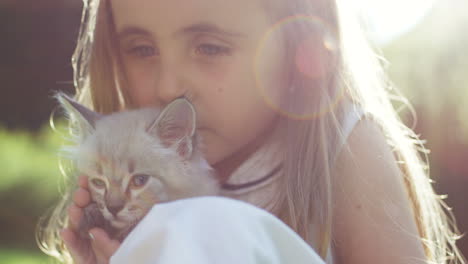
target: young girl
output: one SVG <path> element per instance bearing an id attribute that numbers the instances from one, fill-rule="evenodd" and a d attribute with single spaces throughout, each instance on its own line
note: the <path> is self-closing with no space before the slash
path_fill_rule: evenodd
<path id="1" fill-rule="evenodd" d="M 196 108 L 199 122 L 197 131 L 204 140 L 206 158 L 216 170 L 223 187 L 223 196 L 238 199 L 264 209 L 281 220 L 295 232 L 328 263 L 464 263 L 455 245 L 456 228 L 444 211 L 445 205 L 433 191 L 424 164 L 416 151 L 421 143 L 410 129 L 402 124 L 389 101 L 390 95 L 378 62 L 349 13 L 352 8 L 345 0 L 204 0 L 196 1 L 174 0 L 84 0 L 84 11 L 78 44 L 73 60 L 78 100 L 96 111 L 104 113 L 153 105 L 163 107 L 176 98 L 187 97 Z M 121 245 L 111 239 L 101 230 L 91 230 L 93 242 L 80 241 L 76 235 L 76 225 L 90 199 L 85 175 L 79 179 L 78 190 L 63 199 L 40 234 L 43 250 L 65 262 L 88 263 L 107 263 L 113 254 L 117 263 L 122 255 L 135 253 L 128 250 L 130 244 L 140 249 L 137 234 L 131 234 L 133 241 Z M 233 225 L 231 230 L 228 221 L 225 232 L 243 233 Z M 182 200 L 182 204 L 187 208 L 191 202 Z M 296 262 L 292 259 L 283 259 L 286 263 Z"/>

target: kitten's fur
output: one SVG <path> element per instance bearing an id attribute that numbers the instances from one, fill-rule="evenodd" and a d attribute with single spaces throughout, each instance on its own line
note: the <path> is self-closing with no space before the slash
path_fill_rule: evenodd
<path id="1" fill-rule="evenodd" d="M 188 197 L 218 194 L 219 187 L 210 167 L 197 147 L 195 112 L 193 107 L 186 99 L 177 99 L 161 111 L 155 108 L 148 108 L 105 115 L 101 115 L 86 108 L 60 92 L 56 97 L 71 118 L 77 122 L 79 133 L 77 145 L 69 150 L 79 172 L 89 177 L 88 183 L 93 202 L 86 209 L 80 229 L 80 235 L 85 238 L 89 229 L 95 226 L 103 228 L 115 239 L 122 240 L 146 214 L 154 204 Z"/>

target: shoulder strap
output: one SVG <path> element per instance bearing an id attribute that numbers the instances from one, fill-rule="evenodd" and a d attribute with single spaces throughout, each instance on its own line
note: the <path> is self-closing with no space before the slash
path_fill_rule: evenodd
<path id="1" fill-rule="evenodd" d="M 341 139 L 338 148 L 338 153 L 339 153 L 347 141 L 349 136 L 359 121 L 364 118 L 365 114 L 364 110 L 359 106 L 355 104 L 350 104 L 343 116 L 343 118 L 341 122 L 341 131 L 340 135 Z"/>

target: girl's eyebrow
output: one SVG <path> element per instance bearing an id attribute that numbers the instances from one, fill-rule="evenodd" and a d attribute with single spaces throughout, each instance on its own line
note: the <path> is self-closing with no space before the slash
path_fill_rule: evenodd
<path id="1" fill-rule="evenodd" d="M 214 24 L 210 23 L 197 23 L 188 26 L 176 31 L 174 35 L 182 35 L 197 33 L 207 33 L 217 35 L 221 35 L 229 37 L 246 37 L 246 35 L 239 32 L 230 31 L 222 29 L 218 26 Z M 143 28 L 135 26 L 125 26 L 117 35 L 119 40 L 121 40 L 131 35 L 140 35 L 151 36 L 152 34 L 151 32 Z"/>
<path id="2" fill-rule="evenodd" d="M 212 23 L 202 22 L 203 23 L 198 23 L 190 25 L 181 29 L 174 34 L 176 35 L 185 34 L 202 33 L 206 33 L 218 35 L 221 35 L 229 37 L 246 37 L 246 35 L 239 32 L 237 32 L 225 30 L 216 25 Z"/>
<path id="3" fill-rule="evenodd" d="M 131 35 L 143 35 L 150 36 L 151 34 L 149 31 L 139 27 L 133 26 L 125 26 L 117 35 L 118 39 L 122 40 L 123 39 Z"/>

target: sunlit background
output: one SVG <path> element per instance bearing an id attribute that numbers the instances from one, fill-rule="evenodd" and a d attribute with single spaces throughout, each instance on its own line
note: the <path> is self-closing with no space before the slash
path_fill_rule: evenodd
<path id="1" fill-rule="evenodd" d="M 48 263 L 48 259 L 41 254 L 35 243 L 34 230 L 38 218 L 58 198 L 57 185 L 59 173 L 56 153 L 61 141 L 59 136 L 51 132 L 47 121 L 56 103 L 50 97 L 52 90 L 73 91 L 70 58 L 75 44 L 81 12 L 81 2 L 77 0 L 0 0 L 0 176 L 0 263 Z M 439 194 L 448 194 L 446 201 L 453 209 L 461 232 L 468 231 L 468 121 L 468 12 L 468 0 L 359 0 L 354 2 L 373 44 L 383 54 L 385 67 L 392 81 L 409 99 L 416 112 L 416 120 L 408 109 L 400 110 L 401 117 L 427 141 L 426 147 L 431 150 L 430 159 L 431 177 L 435 182 L 434 187 Z M 468 238 L 459 240 L 459 246 L 468 256 Z"/>

